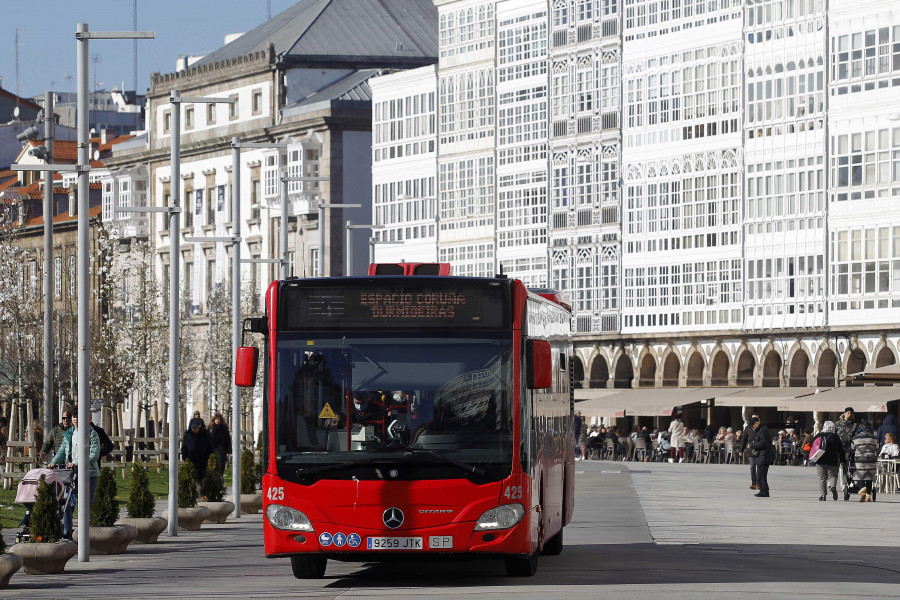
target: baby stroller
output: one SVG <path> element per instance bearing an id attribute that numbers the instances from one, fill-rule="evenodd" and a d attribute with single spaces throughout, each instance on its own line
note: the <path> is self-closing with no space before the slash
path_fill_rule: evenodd
<path id="1" fill-rule="evenodd" d="M 660 432 L 657 442 L 654 446 L 651 458 L 652 462 L 666 462 L 670 457 L 671 445 L 669 441 L 670 437 L 668 432 Z"/>
<path id="2" fill-rule="evenodd" d="M 855 463 L 851 460 L 845 470 L 846 480 L 844 487 L 844 501 L 849 501 L 851 495 L 859 494 L 860 490 L 864 488 L 864 484 L 862 482 L 853 480 L 853 476 L 856 471 Z M 872 501 L 875 502 L 877 491 L 876 486 L 872 485 Z"/>
<path id="3" fill-rule="evenodd" d="M 41 476 L 45 476 L 45 482 L 51 486 L 58 503 L 60 520 L 62 518 L 63 512 L 75 488 L 75 477 L 76 471 L 72 469 L 55 469 L 37 468 L 27 472 L 20 481 L 18 485 L 15 501 L 25 506 L 26 512 L 20 524 L 23 528 L 16 534 L 16 543 L 25 542 L 30 540 L 31 515 L 36 499 Z"/>

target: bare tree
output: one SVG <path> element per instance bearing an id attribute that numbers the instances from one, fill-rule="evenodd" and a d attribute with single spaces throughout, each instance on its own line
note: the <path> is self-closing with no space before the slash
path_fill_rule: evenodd
<path id="1" fill-rule="evenodd" d="M 38 290 L 38 275 L 35 255 L 23 247 L 23 225 L 26 219 L 23 205 L 10 203 L 0 206 L 0 339 L 4 340 L 0 346 L 0 396 L 4 404 L 4 412 L 10 416 L 10 439 L 23 439 L 26 428 L 31 424 L 43 393 L 43 380 L 42 365 L 36 354 L 43 328 L 40 316 L 40 300 Z"/>

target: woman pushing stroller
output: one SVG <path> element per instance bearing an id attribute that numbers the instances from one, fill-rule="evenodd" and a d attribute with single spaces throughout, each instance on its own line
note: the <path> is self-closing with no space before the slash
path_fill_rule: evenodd
<path id="1" fill-rule="evenodd" d="M 69 412 L 74 428 L 70 436 L 65 436 L 62 444 L 48 467 L 53 468 L 57 465 L 64 465 L 68 468 L 76 468 L 78 464 L 78 409 L 76 405 Z M 88 430 L 90 443 L 89 454 L 90 476 L 90 492 L 89 503 L 93 503 L 99 475 L 100 440 L 98 434 L 88 423 Z M 73 527 L 73 515 L 77 501 L 77 485 L 70 499 L 66 506 L 63 519 L 63 536 L 67 539 L 72 539 Z"/>

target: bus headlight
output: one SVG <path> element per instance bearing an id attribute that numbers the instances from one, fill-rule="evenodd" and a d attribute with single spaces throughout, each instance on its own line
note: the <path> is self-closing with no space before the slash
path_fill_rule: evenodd
<path id="1" fill-rule="evenodd" d="M 521 504 L 515 503 L 500 506 L 489 510 L 482 514 L 476 523 L 475 531 L 494 530 L 508 529 L 514 526 L 521 520 L 525 513 L 524 507 Z"/>
<path id="2" fill-rule="evenodd" d="M 270 524 L 277 529 L 284 530 L 313 532 L 311 523 L 304 513 L 286 506 L 275 504 L 269 504 L 266 508 L 265 514 Z"/>

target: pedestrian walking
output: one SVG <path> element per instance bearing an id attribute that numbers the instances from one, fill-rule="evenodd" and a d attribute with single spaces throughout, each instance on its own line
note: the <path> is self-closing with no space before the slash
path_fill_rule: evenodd
<path id="1" fill-rule="evenodd" d="M 860 502 L 871 501 L 875 499 L 872 483 L 876 476 L 878 451 L 877 446 L 877 439 L 873 432 L 873 428 L 871 422 L 865 422 L 860 425 L 856 434 L 851 441 L 851 450 L 855 468 L 853 479 L 860 484 Z"/>
<path id="2" fill-rule="evenodd" d="M 824 454 L 816 461 L 816 469 L 819 483 L 820 501 L 826 501 L 829 488 L 834 501 L 838 499 L 838 493 L 836 488 L 839 466 L 846 462 L 846 456 L 842 443 L 834 432 L 834 422 L 826 421 L 823 425 L 823 430 L 813 438 L 813 443 L 818 439 L 820 449 L 824 450 Z"/>
<path id="3" fill-rule="evenodd" d="M 579 460 L 583 455 L 580 446 L 581 434 L 583 426 L 583 419 L 581 411 L 576 411 L 574 419 L 574 433 L 575 455 L 576 460 Z"/>
<path id="4" fill-rule="evenodd" d="M 189 428 L 184 432 L 181 450 L 182 458 L 193 463 L 198 481 L 202 481 L 206 474 L 208 458 L 212 452 L 209 433 L 203 425 L 202 419 L 196 418 L 192 418 L 189 424 Z"/>
<path id="5" fill-rule="evenodd" d="M 750 489 L 758 490 L 759 487 L 757 479 L 756 466 L 752 456 L 752 450 L 750 447 L 754 437 L 754 430 L 752 424 L 754 418 L 759 420 L 759 415 L 753 414 L 743 431 L 741 442 L 741 454 L 745 464 L 750 464 L 751 482 Z"/>
<path id="6" fill-rule="evenodd" d="M 888 414 L 885 418 L 881 426 L 879 427 L 876 435 L 878 439 L 879 449 L 886 443 L 886 435 L 891 434 L 896 441 L 899 432 L 897 424 L 896 426 L 895 416 L 892 414 Z"/>
<path id="7" fill-rule="evenodd" d="M 65 438 L 65 433 L 71 426 L 71 422 L 69 417 L 70 411 L 64 410 L 60 418 L 60 422 L 46 433 L 43 444 L 40 450 L 40 458 L 43 462 L 48 456 L 52 459 L 56 454 L 61 446 Z"/>
<path id="8" fill-rule="evenodd" d="M 840 439 L 844 447 L 845 453 L 849 458 L 851 454 L 851 442 L 857 431 L 859 424 L 855 419 L 855 410 L 851 407 L 846 407 L 844 412 L 835 424 L 835 428 L 834 432 Z M 848 470 L 842 467 L 842 471 L 839 476 L 844 483 L 845 491 L 848 479 L 849 479 Z M 847 465 L 849 468 L 849 459 Z"/>
<path id="9" fill-rule="evenodd" d="M 670 441 L 671 445 L 669 463 L 675 463 L 676 449 L 679 462 L 683 462 L 684 442 L 684 425 L 679 415 L 675 414 L 669 427 Z"/>
<path id="10" fill-rule="evenodd" d="M 212 450 L 218 460 L 218 474 L 223 478 L 226 465 L 226 458 L 232 451 L 232 439 L 227 425 L 221 413 L 215 413 L 212 419 L 209 431 Z"/>
<path id="11" fill-rule="evenodd" d="M 61 446 L 48 467 L 53 468 L 57 465 L 63 465 L 67 468 L 78 468 L 78 410 L 76 405 L 69 412 L 73 426 L 67 433 Z M 92 428 L 88 426 L 88 434 L 90 446 L 89 451 L 89 505 L 93 503 L 100 473 L 99 468 L 100 442 L 97 432 Z M 63 536 L 67 539 L 72 539 L 73 523 L 73 514 L 78 502 L 76 486 L 65 508 L 63 520 Z"/>
<path id="12" fill-rule="evenodd" d="M 755 415 L 751 418 L 753 433 L 753 440 L 750 445 L 756 469 L 757 481 L 759 488 L 759 492 L 754 496 L 759 497 L 770 497 L 770 492 L 767 477 L 769 466 L 775 462 L 775 449 L 772 442 L 772 437 L 770 432 L 766 425 L 761 424 L 759 417 Z"/>

